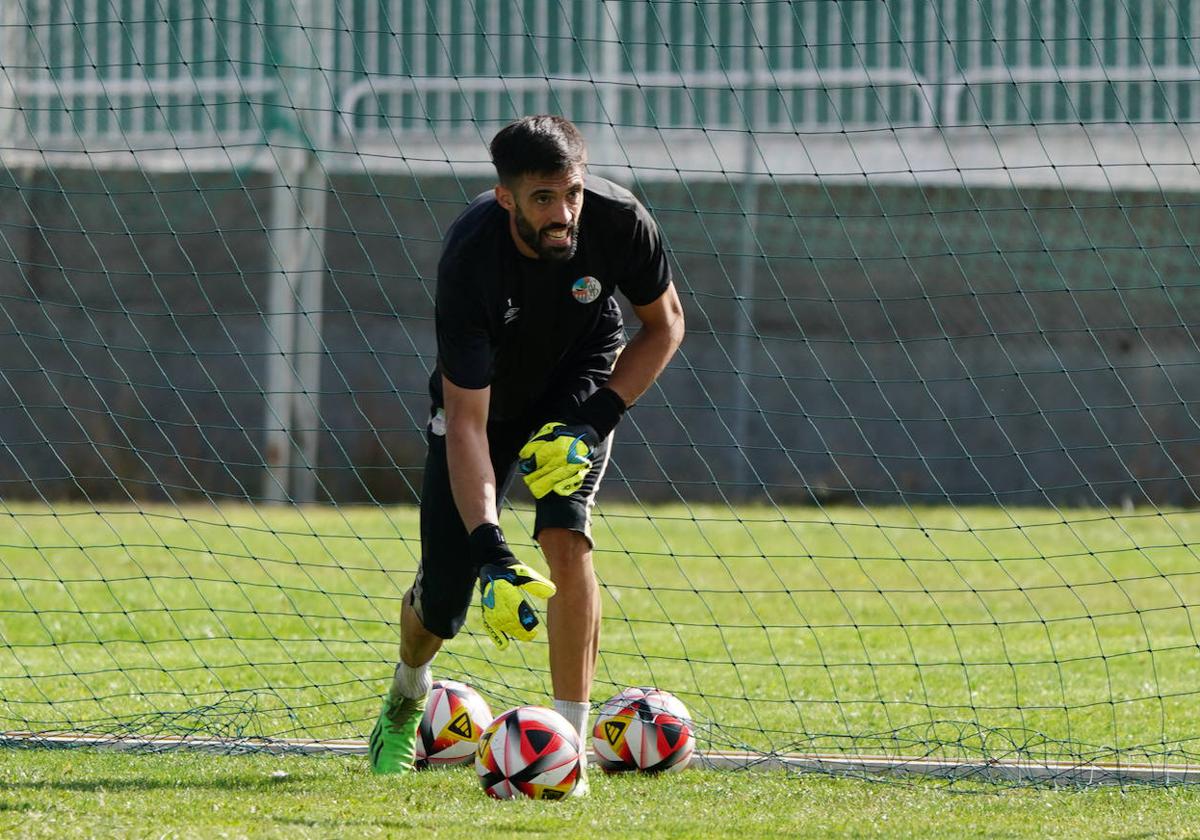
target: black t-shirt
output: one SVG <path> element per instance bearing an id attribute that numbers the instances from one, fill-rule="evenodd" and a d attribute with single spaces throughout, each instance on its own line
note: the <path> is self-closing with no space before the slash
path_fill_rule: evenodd
<path id="1" fill-rule="evenodd" d="M 461 388 L 476 389 L 491 386 L 490 420 L 516 420 L 552 400 L 561 384 L 600 365 L 610 365 L 624 337 L 621 311 L 613 295 L 618 288 L 633 305 L 645 305 L 657 300 L 670 284 L 670 272 L 656 224 L 630 191 L 602 178 L 587 176 L 574 257 L 565 263 L 527 258 L 519 252 L 511 236 L 508 212 L 497 203 L 491 191 L 476 198 L 448 229 L 439 266 L 436 299 L 437 367 L 429 382 L 435 408 L 443 405 L 441 375 Z"/>

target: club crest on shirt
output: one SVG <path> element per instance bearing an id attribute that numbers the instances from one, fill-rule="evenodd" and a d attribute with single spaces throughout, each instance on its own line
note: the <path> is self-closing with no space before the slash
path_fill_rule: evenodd
<path id="1" fill-rule="evenodd" d="M 583 304 L 590 304 L 600 296 L 602 289 L 600 282 L 594 277 L 588 276 L 580 278 L 573 283 L 572 288 L 572 294 L 576 301 Z"/>

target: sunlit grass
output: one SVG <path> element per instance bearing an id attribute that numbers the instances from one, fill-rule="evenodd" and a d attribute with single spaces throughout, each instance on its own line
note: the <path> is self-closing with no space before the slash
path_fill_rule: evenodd
<path id="1" fill-rule="evenodd" d="M 628 684 L 654 684 L 675 692 L 692 708 L 705 746 L 767 749 L 982 750 L 980 736 L 1001 729 L 992 743 L 1033 743 L 1044 757 L 1178 756 L 1194 751 L 1200 720 L 1194 675 L 1199 672 L 1200 520 L 1190 512 L 969 508 L 607 507 L 598 508 L 595 531 L 605 619 L 595 701 Z M 356 737 L 368 729 L 394 660 L 400 597 L 411 581 L 419 551 L 415 508 L 154 507 L 97 509 L 65 506 L 9 506 L 0 515 L 0 728 L 156 732 L 283 737 Z M 437 661 L 437 672 L 473 682 L 496 707 L 550 698 L 543 643 L 497 651 L 470 625 Z M 510 537 L 522 558 L 541 563 L 529 537 L 530 511 L 505 514 Z"/>
<path id="2" fill-rule="evenodd" d="M 497 802 L 484 796 L 471 769 L 429 772 L 399 778 L 371 776 L 362 758 L 238 756 L 192 754 L 142 755 L 90 751 L 0 750 L 0 836 L 40 838 L 284 837 L 289 838 L 445 837 L 668 838 L 814 838 L 1039 837 L 1194 837 L 1200 818 L 1200 791 L 1194 788 L 1057 790 L 947 788 L 937 781 L 875 782 L 762 772 L 689 771 L 669 776 L 607 778 L 593 772 L 591 796 L 584 800 Z"/>

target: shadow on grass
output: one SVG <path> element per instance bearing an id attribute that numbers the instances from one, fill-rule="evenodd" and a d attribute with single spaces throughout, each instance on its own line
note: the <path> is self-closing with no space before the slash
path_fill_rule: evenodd
<path id="1" fill-rule="evenodd" d="M 355 826 L 390 829 L 398 831 L 410 831 L 420 827 L 420 823 L 392 820 L 375 817 L 367 819 L 349 819 L 342 817 L 333 817 L 326 819 L 307 819 L 283 817 L 267 815 L 264 817 L 273 824 L 294 826 L 315 829 L 327 828 L 332 829 L 342 829 L 346 827 Z"/>
<path id="2" fill-rule="evenodd" d="M 250 791 L 263 791 L 280 790 L 291 786 L 298 778 L 273 779 L 254 776 L 236 776 L 200 781 L 173 781 L 138 778 L 99 778 L 75 780 L 0 782 L 0 793 L 23 790 L 54 790 L 66 792 L 86 793 L 93 792 L 179 790 Z"/>
<path id="3" fill-rule="evenodd" d="M 11 802 L 11 803 L 0 801 L 0 812 L 11 811 L 19 812 L 37 810 L 39 806 L 26 802 Z"/>

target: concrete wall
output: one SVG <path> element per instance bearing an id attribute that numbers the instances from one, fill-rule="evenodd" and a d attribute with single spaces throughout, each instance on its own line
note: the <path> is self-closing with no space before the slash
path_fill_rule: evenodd
<path id="1" fill-rule="evenodd" d="M 722 182 L 637 185 L 665 231 L 688 316 L 689 334 L 682 354 L 622 426 L 606 498 L 808 501 L 1073 503 L 1192 503 L 1196 496 L 1200 280 L 1200 212 L 1193 194 L 762 183 L 751 233 L 743 208 L 749 196 Z M 0 491 L 6 499 L 254 498 L 261 487 L 268 200 L 266 176 L 243 172 L 154 174 L 33 169 L 4 175 L 0 185 Z M 413 500 L 419 492 L 426 381 L 433 355 L 432 298 L 441 231 L 485 180 L 337 177 L 329 194 L 319 481 L 321 497 L 346 502 Z"/>

